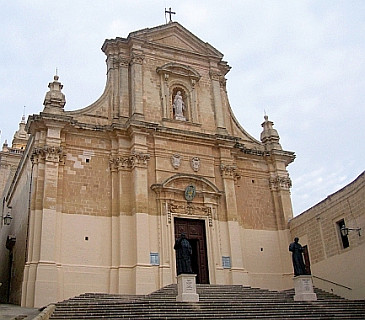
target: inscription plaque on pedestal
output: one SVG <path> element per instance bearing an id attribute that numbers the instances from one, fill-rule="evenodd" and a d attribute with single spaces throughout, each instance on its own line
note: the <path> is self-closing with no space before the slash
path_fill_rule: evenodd
<path id="1" fill-rule="evenodd" d="M 312 277 L 309 275 L 302 275 L 294 277 L 294 284 L 295 292 L 294 301 L 316 301 L 317 297 L 313 290 Z"/>
<path id="2" fill-rule="evenodd" d="M 199 296 L 196 292 L 196 275 L 194 274 L 180 274 L 177 278 L 178 296 L 177 294 L 176 301 L 181 302 L 198 302 L 199 300 Z"/>

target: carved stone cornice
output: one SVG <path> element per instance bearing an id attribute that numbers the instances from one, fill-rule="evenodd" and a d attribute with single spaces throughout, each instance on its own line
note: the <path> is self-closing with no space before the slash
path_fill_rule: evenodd
<path id="1" fill-rule="evenodd" d="M 135 167 L 146 167 L 148 166 L 148 162 L 150 159 L 150 154 L 146 153 L 134 153 L 130 155 L 118 156 L 112 157 L 111 155 L 109 162 L 111 171 L 122 170 L 129 170 Z"/>
<path id="2" fill-rule="evenodd" d="M 64 164 L 65 159 L 66 155 L 63 151 L 62 147 L 48 146 L 44 145 L 46 146 L 40 147 L 35 147 L 33 151 L 31 156 L 31 160 L 33 163 L 37 163 L 42 160 L 49 162 Z"/>
<path id="3" fill-rule="evenodd" d="M 221 163 L 220 166 L 221 174 L 223 178 L 231 178 L 235 180 L 235 181 L 240 178 L 241 178 L 241 176 L 237 171 L 237 166 L 235 165 L 228 165 Z"/>
<path id="4" fill-rule="evenodd" d="M 270 177 L 269 182 L 271 191 L 272 190 L 288 190 L 291 188 L 292 184 L 290 177 L 284 177 L 280 176 L 276 175 L 278 176 Z"/>
<path id="5" fill-rule="evenodd" d="M 262 157 L 266 156 L 270 156 L 271 153 L 269 151 L 263 150 L 256 148 L 247 148 L 245 145 L 238 142 L 236 142 L 234 146 L 234 148 L 240 149 L 244 154 L 246 154 L 258 156 L 262 156 Z"/>

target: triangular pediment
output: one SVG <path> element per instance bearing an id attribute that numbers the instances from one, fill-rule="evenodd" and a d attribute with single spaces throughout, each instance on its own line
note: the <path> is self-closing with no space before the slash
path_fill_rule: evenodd
<path id="1" fill-rule="evenodd" d="M 128 38 L 133 39 L 139 39 L 155 45 L 157 44 L 166 47 L 168 47 L 205 55 L 214 56 L 220 59 L 223 57 L 223 54 L 213 47 L 208 43 L 203 41 L 186 29 L 177 22 L 169 23 L 168 24 L 152 28 L 149 28 L 134 32 L 129 34 Z"/>

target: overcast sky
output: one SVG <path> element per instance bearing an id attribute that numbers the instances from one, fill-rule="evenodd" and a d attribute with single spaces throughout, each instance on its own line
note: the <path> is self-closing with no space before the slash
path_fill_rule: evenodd
<path id="1" fill-rule="evenodd" d="M 1 146 L 6 138 L 10 144 L 25 107 L 25 116 L 43 111 L 43 99 L 57 67 L 66 97 L 66 110 L 80 109 L 94 102 L 103 92 L 106 80 L 105 56 L 100 49 L 105 39 L 128 36 L 129 32 L 165 24 L 164 9 L 171 7 L 176 13 L 173 18 L 202 40 L 209 43 L 224 54 L 224 59 L 233 68 L 227 75 L 227 88 L 231 106 L 241 125 L 259 141 L 265 110 L 280 135 L 282 148 L 296 152 L 297 159 L 287 168 L 293 183 L 292 196 L 294 215 L 298 215 L 355 179 L 364 170 L 365 142 L 365 0 L 313 0 L 241 0 L 237 1 L 221 0 L 132 0 L 69 1 L 27 0 L 0 1 L 0 114 Z"/>

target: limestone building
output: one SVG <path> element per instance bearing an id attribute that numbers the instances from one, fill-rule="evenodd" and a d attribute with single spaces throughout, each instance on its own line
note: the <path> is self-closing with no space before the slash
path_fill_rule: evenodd
<path id="1" fill-rule="evenodd" d="M 43 111 L 29 117 L 26 128 L 31 137 L 11 185 L 4 194 L 4 207 L 11 207 L 13 220 L 11 226 L 2 226 L 1 234 L 14 235 L 12 251 L 13 274 L 10 287 L 10 301 L 30 307 L 38 307 L 86 292 L 145 294 L 172 283 L 176 283 L 176 265 L 173 245 L 176 237 L 185 232 L 193 248 L 193 267 L 198 283 L 225 284 L 240 284 L 276 289 L 292 288 L 292 269 L 288 247 L 290 240 L 288 221 L 292 216 L 290 193 L 291 182 L 286 168 L 295 158 L 294 153 L 282 149 L 277 131 L 266 116 L 262 126 L 261 141 L 256 140 L 241 127 L 232 113 L 227 96 L 225 76 L 230 68 L 219 51 L 190 32 L 177 22 L 130 33 L 128 37 L 106 40 L 101 48 L 106 55 L 107 77 L 105 91 L 97 101 L 88 107 L 74 111 L 64 111 L 65 99 L 59 79 L 56 75 L 45 97 Z"/>
<path id="2" fill-rule="evenodd" d="M 290 221 L 290 229 L 292 237 L 298 236 L 302 245 L 307 246 L 311 272 L 313 276 L 313 282 L 315 286 L 349 299 L 365 299 L 365 276 L 364 272 L 365 258 L 365 241 L 364 237 L 365 217 L 365 172 L 362 172 L 354 181 L 296 217 Z"/>
<path id="3" fill-rule="evenodd" d="M 15 236 L 10 231 L 14 233 L 15 229 L 10 230 L 5 225 L 3 230 L 4 218 L 9 214 L 11 218 L 11 213 L 12 209 L 6 198 L 8 190 L 12 187 L 15 180 L 13 179 L 17 171 L 28 141 L 28 135 L 25 130 L 25 117 L 23 116 L 18 129 L 14 134 L 11 146 L 5 141 L 0 152 L 0 195 L 2 195 L 1 200 L 2 200 L 0 210 L 0 251 L 0 302 L 8 302 L 10 299 L 10 278 L 15 278 L 15 267 L 13 268 L 14 253 L 17 252 L 19 257 L 25 253 L 24 241 L 13 250 Z M 24 270 L 25 259 L 23 258 L 20 268 Z M 21 283 L 22 279 L 18 277 L 17 282 Z M 26 187 L 26 186 L 22 186 L 19 188 Z"/>

